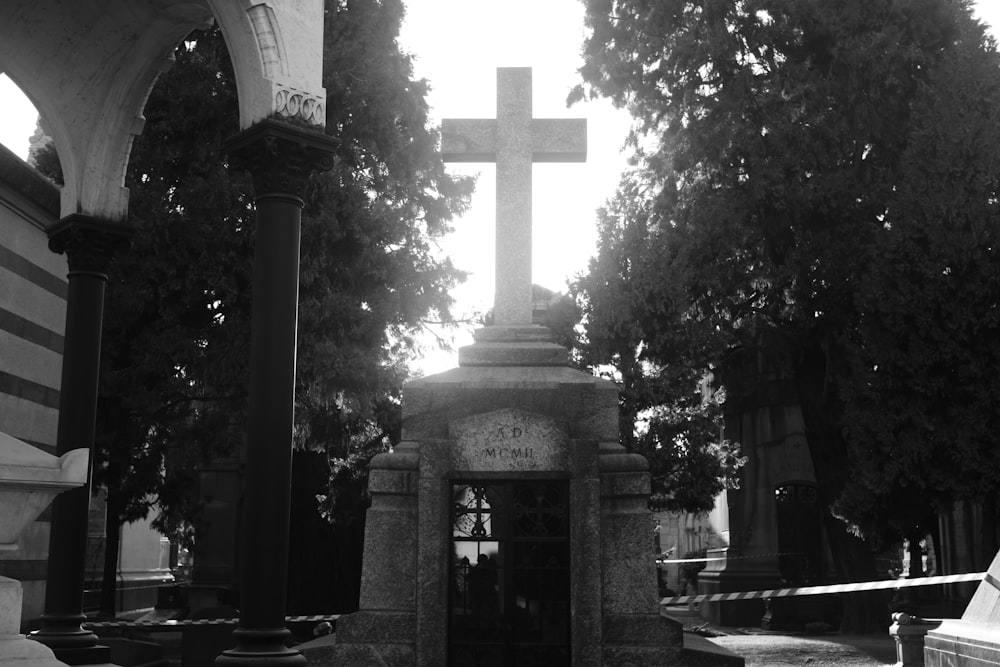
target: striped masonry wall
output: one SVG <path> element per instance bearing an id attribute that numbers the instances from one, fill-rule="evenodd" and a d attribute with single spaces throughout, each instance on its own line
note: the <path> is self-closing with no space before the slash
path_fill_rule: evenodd
<path id="1" fill-rule="evenodd" d="M 55 452 L 67 288 L 67 258 L 49 251 L 45 229 L 59 221 L 59 189 L 0 145 L 0 431 L 51 453 Z M 0 575 L 20 580 L 23 591 L 22 619 L 28 620 L 41 614 L 44 597 L 49 531 L 49 515 L 48 510 L 21 534 L 17 551 L 0 551 Z"/>

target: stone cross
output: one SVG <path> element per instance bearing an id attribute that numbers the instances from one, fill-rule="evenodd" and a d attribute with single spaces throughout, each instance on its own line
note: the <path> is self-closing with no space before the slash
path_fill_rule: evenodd
<path id="1" fill-rule="evenodd" d="M 498 325 L 531 324 L 532 162 L 584 162 L 586 158 L 586 119 L 532 119 L 532 84 L 530 68 L 497 68 L 497 111 L 495 119 L 445 119 L 442 123 L 442 159 L 447 162 L 496 162 L 496 280 L 493 322 Z"/>

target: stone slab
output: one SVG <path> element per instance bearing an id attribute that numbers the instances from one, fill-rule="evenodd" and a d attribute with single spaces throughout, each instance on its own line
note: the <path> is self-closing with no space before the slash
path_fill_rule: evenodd
<path id="1" fill-rule="evenodd" d="M 295 646 L 305 658 L 309 667 L 342 667 L 346 665 L 378 665 L 384 667 L 416 667 L 416 658 L 412 645 L 398 644 L 362 644 L 338 643 L 334 634 Z"/>
<path id="2" fill-rule="evenodd" d="M 650 614 L 658 611 L 658 603 L 656 581 L 656 566 L 651 553 L 652 523 L 648 509 L 644 507 L 642 512 L 609 512 L 601 509 L 601 566 L 602 610 L 604 614 Z"/>
<path id="3" fill-rule="evenodd" d="M 569 352 L 565 347 L 552 343 L 537 342 L 529 343 L 483 342 L 459 348 L 459 364 L 463 367 L 492 366 L 530 367 L 559 366 L 567 366 L 569 359 Z"/>
<path id="4" fill-rule="evenodd" d="M 568 440 L 563 426 L 553 419 L 514 408 L 507 408 L 456 420 L 450 425 L 449 430 L 454 442 L 451 452 L 453 460 L 452 469 L 456 471 L 501 472 L 514 474 L 530 471 L 567 471 L 570 467 Z"/>
<path id="5" fill-rule="evenodd" d="M 22 635 L 0 635 L 0 665 L 23 667 L 66 667 L 66 664 L 56 659 L 51 649 L 37 641 L 27 639 Z"/>
<path id="6" fill-rule="evenodd" d="M 688 667 L 745 667 L 745 658 L 698 635 L 691 633 L 684 633 L 683 638 L 684 647 L 680 654 L 679 664 Z"/>
<path id="7" fill-rule="evenodd" d="M 607 646 L 602 650 L 603 667 L 660 667 L 664 665 L 675 667 L 744 667 L 745 662 L 743 658 L 696 635 L 684 634 L 685 646 L 652 647 L 646 646 Z"/>
<path id="8" fill-rule="evenodd" d="M 602 640 L 607 645 L 662 646 L 681 646 L 683 641 L 683 630 L 680 621 L 654 613 L 644 614 L 604 614 L 603 619 Z"/>
<path id="9" fill-rule="evenodd" d="M 409 441 L 448 438 L 448 425 L 456 419 L 504 408 L 517 408 L 558 419 L 565 422 L 569 439 L 605 441 L 618 441 L 618 402 L 616 385 L 607 381 L 566 367 L 517 367 L 485 366 L 470 368 L 460 368 L 409 382 L 403 389 L 403 439 Z"/>
<path id="10" fill-rule="evenodd" d="M 572 635 L 572 665 L 580 667 L 599 667 L 602 641 L 602 630 L 601 615 L 594 612 L 601 608 L 602 593 L 601 585 L 600 512 L 575 511 L 570 514 L 574 532 L 578 536 L 570 553 L 572 572 L 571 585 Z M 587 478 L 578 478 L 570 481 L 572 508 L 599 507 L 599 482 L 595 475 Z M 596 459 L 596 446 L 593 453 Z"/>
<path id="11" fill-rule="evenodd" d="M 412 644 L 415 639 L 416 618 L 414 613 L 360 611 L 342 616 L 337 620 L 336 635 L 340 643 L 355 643 L 362 644 L 385 643 Z"/>
<path id="12" fill-rule="evenodd" d="M 294 647 L 306 658 L 308 665 L 334 665 L 336 646 L 336 635 L 332 634 L 328 634 L 308 641 Z"/>
<path id="13" fill-rule="evenodd" d="M 473 335 L 476 342 L 505 342 L 509 343 L 522 342 L 543 342 L 550 343 L 554 342 L 554 335 L 548 327 L 534 324 L 530 325 L 495 325 L 481 328 L 474 331 Z"/>
<path id="14" fill-rule="evenodd" d="M 0 576 L 0 637 L 18 635 L 20 628 L 22 601 L 22 590 L 20 582 L 7 577 Z"/>
<path id="15" fill-rule="evenodd" d="M 1000 665 L 1000 627 L 974 623 L 958 619 L 945 619 L 939 627 L 928 632 L 925 639 L 924 660 L 926 667 L 982 667 Z"/>

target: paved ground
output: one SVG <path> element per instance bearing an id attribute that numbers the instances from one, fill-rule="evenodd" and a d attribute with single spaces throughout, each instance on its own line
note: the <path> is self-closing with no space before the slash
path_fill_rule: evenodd
<path id="1" fill-rule="evenodd" d="M 747 667 L 779 667 L 808 665 L 812 667 L 879 667 L 896 664 L 894 642 L 887 636 L 798 636 L 774 634 L 732 634 L 709 640 L 745 658 Z"/>
<path id="2" fill-rule="evenodd" d="M 687 609 L 672 607 L 667 613 L 683 623 L 686 631 L 695 631 L 718 645 L 744 657 L 746 661 L 746 667 L 779 667 L 808 665 L 812 667 L 881 667 L 896 664 L 894 640 L 887 634 L 865 636 L 829 634 L 820 635 L 788 634 L 764 631 L 757 628 L 728 628 L 711 626 Z"/>

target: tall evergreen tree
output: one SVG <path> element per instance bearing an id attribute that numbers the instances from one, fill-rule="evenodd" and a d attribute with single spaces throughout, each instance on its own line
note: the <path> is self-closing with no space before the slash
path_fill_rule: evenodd
<path id="1" fill-rule="evenodd" d="M 615 204 L 640 209 L 645 217 L 625 215 L 643 241 L 630 244 L 619 227 L 608 241 L 632 267 L 645 267 L 638 279 L 594 273 L 584 289 L 593 303 L 606 299 L 609 288 L 633 292 L 617 321 L 636 323 L 631 335 L 644 358 L 661 363 L 677 358 L 677 341 L 662 334 L 688 327 L 699 344 L 716 348 L 705 364 L 725 370 L 726 350 L 754 350 L 793 381 L 802 410 L 835 565 L 843 579 L 864 579 L 874 574 L 871 546 L 885 531 L 913 535 L 925 529 L 927 519 L 954 499 L 997 494 L 996 411 L 992 406 L 1000 388 L 995 371 L 1000 276 L 997 270 L 1000 68 L 995 46 L 973 18 L 968 0 L 796 0 L 694 1 L 588 0 L 584 82 L 576 95 L 604 95 L 633 111 L 639 168 Z M 870 605 L 852 604 L 847 627 L 876 627 L 882 620 Z"/>

